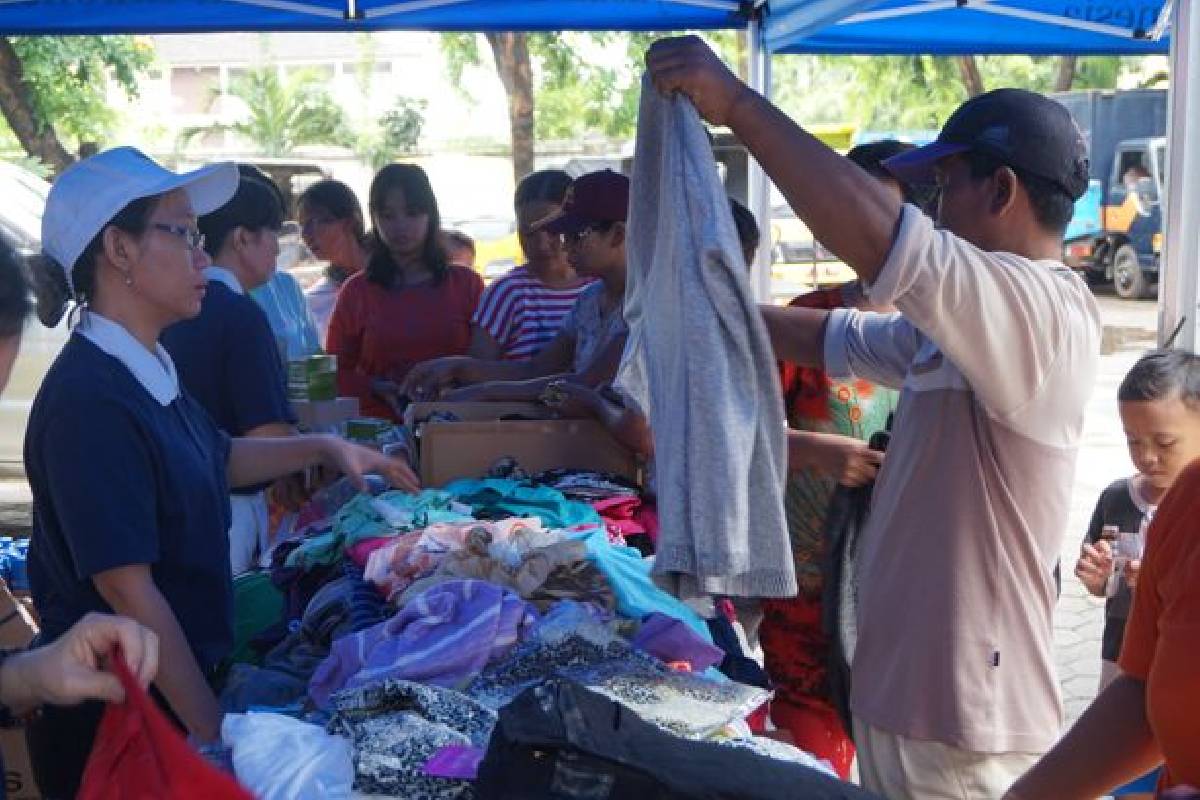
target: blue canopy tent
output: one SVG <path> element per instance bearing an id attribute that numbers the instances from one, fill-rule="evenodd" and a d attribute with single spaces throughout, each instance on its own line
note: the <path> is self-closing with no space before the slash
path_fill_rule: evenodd
<path id="1" fill-rule="evenodd" d="M 754 5 L 733 0 L 87 0 L 0 0 L 0 34 L 35 34 L 168 33 L 230 31 L 359 31 L 404 29 L 421 30 L 659 30 L 745 28 Z"/>
<path id="2" fill-rule="evenodd" d="M 1171 4 L 1162 0 L 1111 0 L 1107 2 L 1082 3 L 1077 0 L 886 0 L 821 28 L 793 28 L 786 22 L 768 25 L 766 45 L 774 53 L 931 54 L 985 54 L 1010 53 L 1059 55 L 1168 53 L 1169 44 L 1164 34 Z"/>

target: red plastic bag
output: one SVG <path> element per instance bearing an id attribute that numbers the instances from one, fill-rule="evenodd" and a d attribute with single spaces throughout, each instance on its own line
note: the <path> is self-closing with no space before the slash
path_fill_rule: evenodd
<path id="1" fill-rule="evenodd" d="M 253 796 L 239 785 L 234 778 L 213 767 L 191 748 L 178 730 L 167 718 L 145 691 L 139 687 L 122 658 L 117 654 L 111 660 L 111 668 L 124 687 L 126 698 L 124 704 L 108 706 L 98 729 L 92 751 L 84 772 L 77 800 L 253 800 Z"/>

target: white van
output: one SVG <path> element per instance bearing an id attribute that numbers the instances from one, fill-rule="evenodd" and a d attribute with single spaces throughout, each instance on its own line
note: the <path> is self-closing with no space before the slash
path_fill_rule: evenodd
<path id="1" fill-rule="evenodd" d="M 45 374 L 67 339 L 68 327 L 66 317 L 53 330 L 44 326 L 32 315 L 24 331 L 21 348 L 7 388 L 0 396 L 0 472 L 21 474 L 24 470 L 22 450 L 27 420 L 34 398 Z M 20 260 L 40 251 L 41 219 L 50 186 L 45 180 L 16 165 L 0 162 L 0 246 L 14 251 Z"/>

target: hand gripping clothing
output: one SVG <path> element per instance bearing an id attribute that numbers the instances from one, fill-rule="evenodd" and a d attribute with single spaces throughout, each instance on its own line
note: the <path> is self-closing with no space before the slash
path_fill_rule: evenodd
<path id="1" fill-rule="evenodd" d="M 798 592 L 782 502 L 786 467 L 784 416 L 773 351 L 750 289 L 727 198 L 714 165 L 712 151 L 694 107 L 681 97 L 664 98 L 644 81 L 632 180 L 627 249 L 629 261 L 624 312 L 631 331 L 617 379 L 618 388 L 646 412 L 654 432 L 660 533 L 655 572 L 680 592 L 765 597 L 790 597 Z"/>

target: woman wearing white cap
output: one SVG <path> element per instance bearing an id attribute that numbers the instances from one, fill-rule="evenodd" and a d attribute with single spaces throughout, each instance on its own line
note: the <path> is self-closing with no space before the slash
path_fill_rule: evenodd
<path id="1" fill-rule="evenodd" d="M 133 148 L 116 148 L 81 162 L 62 174 L 50 193 L 43 218 L 44 276 L 57 276 L 60 294 L 38 298 L 61 316 L 69 297 L 82 307 L 75 332 L 46 376 L 31 413 L 24 455 L 35 507 L 29 566 L 34 601 L 43 619 L 42 642 L 54 641 L 89 611 L 116 611 L 152 628 L 161 642 L 160 670 L 154 684 L 160 700 L 198 742 L 217 741 L 221 716 L 211 683 L 232 642 L 232 585 L 228 557 L 229 487 L 262 483 L 323 461 L 361 481 L 364 472 L 377 471 L 401 488 L 415 489 L 416 480 L 406 465 L 327 436 L 281 439 L 227 439 L 179 384 L 172 361 L 157 339 L 165 326 L 198 314 L 206 285 L 197 215 L 217 209 L 232 196 L 239 178 L 234 164 L 213 165 L 181 176 L 167 171 Z M 93 740 L 101 709 L 94 704 L 69 709 L 49 706 L 27 729 L 34 771 L 45 797 L 73 797 Z"/>

